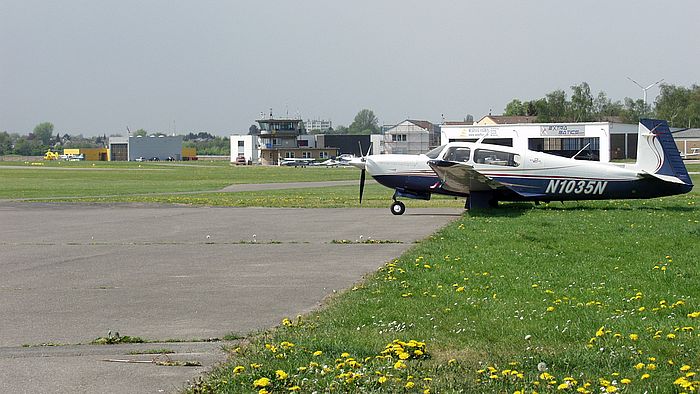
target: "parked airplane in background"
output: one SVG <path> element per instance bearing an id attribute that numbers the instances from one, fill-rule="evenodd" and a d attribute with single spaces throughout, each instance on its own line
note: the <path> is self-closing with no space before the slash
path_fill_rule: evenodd
<path id="1" fill-rule="evenodd" d="M 279 163 L 280 166 L 284 166 L 305 167 L 309 165 L 314 162 L 314 159 L 306 158 L 286 158 L 281 160 Z"/>
<path id="2" fill-rule="evenodd" d="M 481 143 L 455 142 L 441 146 L 421 155 L 401 155 L 397 154 L 371 155 L 355 159 L 350 164 L 362 170 L 360 181 L 360 204 L 364 189 L 365 171 L 381 184 L 395 190 L 391 211 L 395 216 L 405 213 L 405 205 L 396 198 L 401 197 L 429 200 L 433 193 L 462 197 L 466 198 L 465 209 L 495 207 L 499 201 L 527 201 L 542 202 L 576 200 L 628 199 L 649 198 L 688 193 L 693 185 L 666 122 L 662 120 L 642 119 L 639 125 L 637 160 L 635 164 L 616 164 L 577 160 L 573 157 L 567 158 L 541 152 Z"/>

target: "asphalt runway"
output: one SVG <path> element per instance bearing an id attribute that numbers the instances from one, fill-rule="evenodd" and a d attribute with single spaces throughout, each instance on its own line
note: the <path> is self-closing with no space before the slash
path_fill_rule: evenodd
<path id="1" fill-rule="evenodd" d="M 296 209 L 183 207 L 144 205 L 98 205 L 1 202 L 0 207 L 0 379 L 0 392 L 81 392 L 124 393 L 175 392 L 223 357 L 219 342 L 196 342 L 232 333 L 245 334 L 275 326 L 284 318 L 306 313 L 318 307 L 325 297 L 348 287 L 449 222 L 461 216 L 462 209 L 410 209 L 402 216 L 392 216 L 388 209 Z M 203 362 L 203 367 L 174 367 L 102 361 L 106 359 L 151 360 L 153 355 L 130 356 L 131 351 L 166 347 L 175 351 L 171 359 Z M 155 341 L 182 340 L 182 343 L 103 346 L 85 344 L 111 331 Z M 333 244 L 333 240 L 357 240 L 361 239 L 394 240 L 402 243 L 378 244 Z M 64 346 L 38 346 L 42 344 L 60 344 Z"/>

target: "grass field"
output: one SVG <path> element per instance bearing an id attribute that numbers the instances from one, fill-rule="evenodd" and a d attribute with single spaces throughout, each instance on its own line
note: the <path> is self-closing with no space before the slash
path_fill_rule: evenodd
<path id="1" fill-rule="evenodd" d="M 322 309 L 303 317 L 291 316 L 271 331 L 248 335 L 241 348 L 231 349 L 231 360 L 188 390 L 192 392 L 470 392 L 603 392 L 656 393 L 700 391 L 700 229 L 700 193 L 696 190 L 686 195 L 650 200 L 606 201 L 539 205 L 510 203 L 496 210 L 470 212 L 343 293 L 331 298 Z M 212 205 L 275 206 L 357 206 L 357 187 L 161 196 L 135 196 L 81 187 L 93 173 L 115 173 L 113 180 L 138 193 L 140 181 L 153 192 L 215 189 L 245 179 L 266 182 L 327 179 L 328 173 L 340 179 L 357 179 L 357 170 L 344 170 L 276 168 L 276 174 L 224 166 L 169 169 L 179 180 L 168 180 L 158 165 L 140 167 L 151 171 L 138 171 L 131 165 L 103 171 L 71 170 L 1 170 L 0 195 L 14 198 L 26 194 L 53 196 L 45 189 L 23 192 L 22 185 L 61 184 L 53 177 L 66 171 L 73 175 L 63 180 L 77 187 L 71 195 L 120 194 L 124 196 L 98 199 L 94 201 L 148 201 Z M 374 184 L 367 189 L 363 206 L 388 206 L 391 191 Z M 442 199 L 415 203 L 430 206 L 462 206 L 462 200 Z M 700 166 L 691 164 L 689 170 L 698 172 Z M 700 176 L 693 175 L 694 184 L 700 183 Z M 22 174 L 37 171 L 32 178 Z"/>
<path id="2" fill-rule="evenodd" d="M 218 190 L 232 184 L 341 180 L 358 179 L 358 170 L 351 168 L 312 168 L 232 166 L 227 162 L 208 162 L 172 163 L 88 162 L 42 161 L 37 164 L 4 162 L 0 166 L 0 199 L 15 198 L 40 198 L 119 195 L 124 196 L 142 193 L 164 193 Z"/>
<path id="3" fill-rule="evenodd" d="M 231 362 L 215 371 L 207 380 L 191 388 L 190 392 L 250 392 L 254 390 L 318 392 L 529 392 L 682 392 L 700 388 L 696 373 L 700 372 L 700 212 L 696 194 L 646 201 L 610 201 L 534 207 L 528 204 L 509 204 L 500 210 L 469 213 L 341 295 L 332 298 L 321 311 L 299 318 L 291 316 L 279 328 L 251 337 L 248 345 L 231 351 Z"/>

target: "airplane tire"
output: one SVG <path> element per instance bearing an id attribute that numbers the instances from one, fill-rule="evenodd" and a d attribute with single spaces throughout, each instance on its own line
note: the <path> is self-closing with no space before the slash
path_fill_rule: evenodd
<path id="1" fill-rule="evenodd" d="M 402 215 L 405 211 L 406 210 L 405 206 L 402 202 L 398 201 L 394 201 L 396 202 L 392 203 L 391 208 L 390 208 L 393 215 Z"/>

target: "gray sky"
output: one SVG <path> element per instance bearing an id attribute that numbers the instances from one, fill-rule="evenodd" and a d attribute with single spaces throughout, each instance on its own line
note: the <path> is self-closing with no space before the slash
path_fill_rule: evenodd
<path id="1" fill-rule="evenodd" d="M 700 4 L 697 0 L 677 1 L 517 1 L 297 0 L 217 1 L 131 0 L 1 0 L 0 5 L 0 131 L 28 133 L 40 122 L 51 121 L 57 132 L 88 135 L 124 133 L 126 128 L 168 132 L 208 131 L 220 135 L 243 132 L 264 112 L 330 119 L 337 125 L 348 125 L 360 109 L 371 108 L 383 123 L 390 124 L 409 118 L 440 122 L 442 113 L 447 120 L 459 120 L 472 113 L 477 119 L 489 112 L 500 113 L 511 98 L 536 99 L 549 92 L 587 81 L 595 94 L 603 89 L 612 99 L 641 98 L 643 92 L 625 77 L 629 76 L 647 85 L 663 77 L 669 83 L 685 86 L 700 82 L 700 35 L 697 28 Z M 649 102 L 659 93 L 656 88 L 649 90 Z"/>

